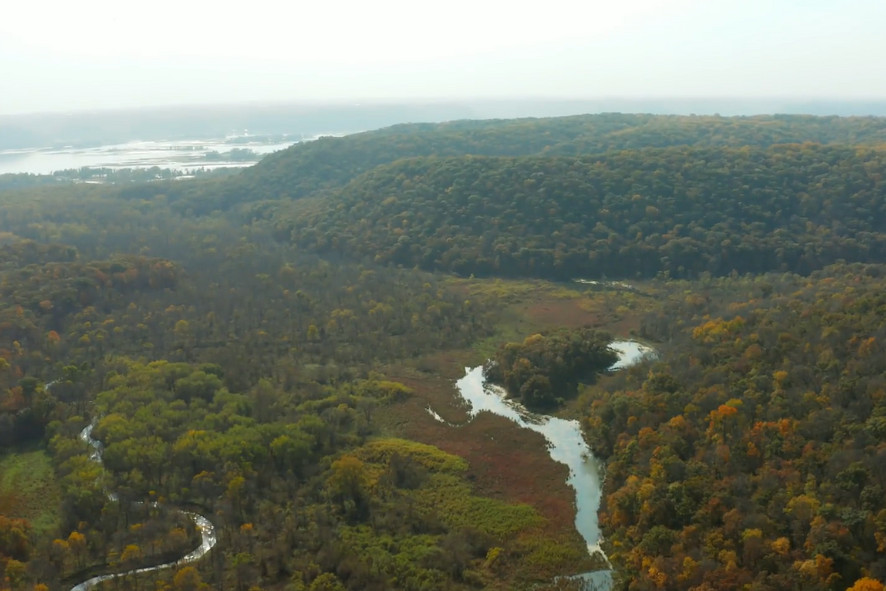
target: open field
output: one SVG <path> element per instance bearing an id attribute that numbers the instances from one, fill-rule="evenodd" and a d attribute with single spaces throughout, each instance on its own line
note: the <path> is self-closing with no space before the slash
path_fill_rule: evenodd
<path id="1" fill-rule="evenodd" d="M 0 514 L 11 517 L 28 519 L 37 533 L 49 532 L 58 525 L 59 514 L 59 504 L 60 494 L 55 479 L 55 475 L 48 454 L 42 449 L 23 449 L 9 452 L 0 457 Z"/>

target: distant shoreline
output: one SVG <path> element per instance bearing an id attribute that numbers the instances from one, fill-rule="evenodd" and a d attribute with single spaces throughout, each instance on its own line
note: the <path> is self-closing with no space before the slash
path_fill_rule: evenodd
<path id="1" fill-rule="evenodd" d="M 464 119 L 550 117 L 597 113 L 628 113 L 696 115 L 748 116 L 773 113 L 824 116 L 886 116 L 886 98 L 866 100 L 812 100 L 786 97 L 756 98 L 627 98 L 611 97 L 558 99 L 525 97 L 509 99 L 466 99 L 411 101 L 369 101 L 314 103 L 252 103 L 147 107 L 117 110 L 0 114 L 0 150 L 72 145 L 101 145 L 134 141 L 200 139 L 218 138 L 245 129 L 256 135 L 285 134 L 345 134 L 403 123 L 426 122 L 430 123 Z"/>

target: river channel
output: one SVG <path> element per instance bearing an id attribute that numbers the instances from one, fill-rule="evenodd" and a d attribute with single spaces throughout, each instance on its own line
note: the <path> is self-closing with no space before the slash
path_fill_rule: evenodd
<path id="1" fill-rule="evenodd" d="M 208 553 L 217 543 L 217 538 L 214 526 L 206 517 L 196 513 L 185 511 L 180 512 L 193 521 L 201 536 L 201 542 L 199 546 L 189 553 L 174 561 L 158 565 L 114 573 L 95 576 L 84 581 L 72 587 L 70 591 L 87 591 L 95 587 L 101 582 L 129 575 L 146 573 L 174 567 L 193 562 L 198 560 Z M 103 444 L 91 436 L 95 424 L 90 424 L 81 431 L 80 437 L 92 447 L 90 460 L 102 463 Z M 117 497 L 113 492 L 109 492 L 108 497 L 113 501 L 117 501 Z"/>
<path id="2" fill-rule="evenodd" d="M 469 414 L 471 418 L 484 411 L 504 417 L 523 427 L 539 433 L 546 439 L 550 458 L 569 467 L 568 483 L 576 492 L 576 510 L 575 527 L 587 544 L 588 554 L 608 564 L 608 559 L 601 547 L 602 537 L 597 516 L 601 500 L 602 468 L 600 461 L 594 457 L 584 439 L 579 422 L 530 412 L 519 404 L 506 398 L 503 388 L 485 383 L 482 366 L 466 369 L 466 375 L 455 383 L 459 394 L 470 407 Z M 181 511 L 194 522 L 201 535 L 201 543 L 196 549 L 173 562 L 116 573 L 95 576 L 72 587 L 70 591 L 88 591 L 104 581 L 133 574 L 140 574 L 178 566 L 199 560 L 213 548 L 217 541 L 214 525 L 205 517 L 196 513 Z M 652 348 L 633 341 L 615 341 L 609 346 L 619 354 L 619 360 L 609 369 L 613 371 L 628 367 L 656 354 Z M 584 590 L 607 591 L 612 588 L 612 571 L 604 569 L 571 576 L 582 581 Z M 80 433 L 81 438 L 92 447 L 91 460 L 102 463 L 103 444 L 92 437 L 93 423 Z M 109 499 L 116 501 L 118 497 L 112 492 L 108 492 Z M 427 409 L 436 419 L 443 420 L 431 409 Z"/>
<path id="3" fill-rule="evenodd" d="M 530 412 L 521 405 L 506 398 L 503 388 L 485 383 L 482 367 L 466 368 L 466 375 L 455 383 L 461 397 L 470 407 L 469 414 L 471 418 L 484 411 L 504 417 L 523 427 L 539 433 L 546 439 L 550 458 L 569 467 L 568 483 L 575 491 L 576 501 L 575 527 L 585 541 L 590 555 L 608 564 L 608 559 L 601 548 L 602 538 L 597 515 L 601 500 L 602 478 L 602 464 L 593 455 L 583 437 L 579 422 Z M 615 341 L 609 346 L 619 354 L 619 360 L 609 369 L 614 371 L 628 367 L 646 358 L 656 356 L 652 348 L 633 341 Z M 608 569 L 574 575 L 583 582 L 582 588 L 586 590 L 609 590 L 612 586 L 612 572 Z"/>

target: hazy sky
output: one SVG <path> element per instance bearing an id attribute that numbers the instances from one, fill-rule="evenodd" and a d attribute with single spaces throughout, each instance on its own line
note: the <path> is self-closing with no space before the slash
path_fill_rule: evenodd
<path id="1" fill-rule="evenodd" d="M 253 101 L 358 101 L 376 99 L 439 99 L 494 97 L 761 97 L 886 99 L 886 0 L 548 0 L 525 3 L 518 0 L 447 0 L 443 3 L 414 0 L 254 0 L 235 2 L 195 0 L 156 0 L 135 3 L 122 0 L 31 0 L 6 3 L 0 21 L 0 113 L 118 108 L 138 106 Z"/>

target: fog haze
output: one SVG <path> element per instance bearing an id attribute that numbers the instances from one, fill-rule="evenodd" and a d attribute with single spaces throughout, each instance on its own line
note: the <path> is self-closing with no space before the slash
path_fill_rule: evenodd
<path id="1" fill-rule="evenodd" d="M 744 97 L 875 100 L 886 97 L 885 43 L 882 35 L 886 6 L 881 0 L 758 1 L 630 0 L 603 3 L 556 0 L 529 5 L 511 2 L 454 0 L 446 3 L 421 3 L 391 0 L 373 2 L 299 3 L 259 0 L 230 7 L 215 2 L 158 0 L 149 4 L 88 0 L 76 3 L 40 0 L 8 6 L 0 25 L 0 114 L 111 109 L 149 106 L 260 101 L 380 101 L 478 99 L 517 97 L 555 98 Z"/>

